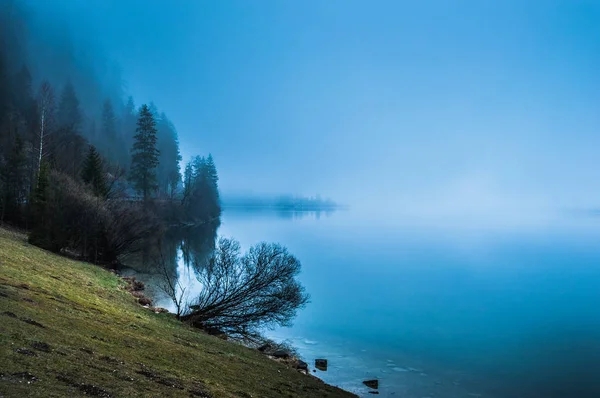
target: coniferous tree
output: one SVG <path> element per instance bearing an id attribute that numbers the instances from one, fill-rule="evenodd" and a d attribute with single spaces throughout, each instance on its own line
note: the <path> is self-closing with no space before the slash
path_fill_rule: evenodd
<path id="1" fill-rule="evenodd" d="M 103 162 L 101 157 L 94 146 L 90 145 L 82 170 L 82 180 L 91 187 L 95 195 L 99 197 L 105 197 L 107 193 L 107 186 Z"/>
<path id="2" fill-rule="evenodd" d="M 102 113 L 102 130 L 99 142 L 103 144 L 101 148 L 105 157 L 106 157 L 113 162 L 120 163 L 126 155 L 123 151 L 123 144 L 117 134 L 117 127 L 116 125 L 117 121 L 112 104 L 111 99 L 106 99 L 103 104 Z"/>
<path id="3" fill-rule="evenodd" d="M 57 113 L 57 120 L 58 128 L 53 141 L 54 146 L 52 155 L 55 166 L 58 170 L 70 174 L 74 179 L 79 173 L 80 167 L 83 161 L 83 155 L 86 141 L 81 135 L 81 130 L 83 119 L 78 98 L 73 85 L 68 81 L 62 92 Z"/>
<path id="4" fill-rule="evenodd" d="M 57 121 L 60 128 L 66 128 L 75 133 L 79 133 L 82 122 L 82 117 L 79 100 L 76 94 L 74 86 L 71 82 L 67 82 L 64 87 L 61 95 L 57 113 Z"/>
<path id="5" fill-rule="evenodd" d="M 13 96 L 14 98 L 13 103 L 16 108 L 28 125 L 32 125 L 35 118 L 35 102 L 32 91 L 32 77 L 27 66 L 23 66 L 16 74 L 13 79 Z"/>
<path id="6" fill-rule="evenodd" d="M 45 221 L 45 207 L 48 196 L 49 176 L 49 168 L 47 162 L 43 161 L 40 167 L 37 178 L 37 183 L 34 189 L 31 200 L 32 216 L 33 214 L 34 225 L 43 225 Z"/>
<path id="7" fill-rule="evenodd" d="M 184 178 L 185 182 L 183 204 L 186 215 L 191 218 L 198 221 L 205 221 L 213 219 L 219 216 L 221 212 L 218 188 L 218 177 L 216 167 L 213 159 L 210 154 L 208 158 L 197 156 L 190 162 L 186 166 L 185 174 Z"/>
<path id="8" fill-rule="evenodd" d="M 167 195 L 171 198 L 174 198 L 178 186 L 181 180 L 180 167 L 181 156 L 179 150 L 179 144 L 176 129 L 164 113 L 161 113 L 157 123 L 157 144 L 160 152 L 159 165 L 157 171 L 158 181 L 160 192 Z"/>
<path id="9" fill-rule="evenodd" d="M 218 176 L 215 164 L 213 158 L 211 154 L 209 154 L 207 158 L 205 163 L 206 171 L 207 176 L 212 189 L 218 197 Z"/>
<path id="10" fill-rule="evenodd" d="M 134 143 L 131 152 L 132 152 L 130 178 L 137 192 L 141 194 L 146 202 L 157 188 L 157 183 L 156 168 L 159 163 L 159 152 L 156 147 L 157 137 L 156 123 L 152 114 L 147 105 L 143 105 L 140 110 L 139 115 Z"/>
<path id="11" fill-rule="evenodd" d="M 20 211 L 26 197 L 25 181 L 26 171 L 26 163 L 27 159 L 24 150 L 23 142 L 20 136 L 16 135 L 12 150 L 2 171 L 1 176 L 4 189 L 3 190 L 2 211 L 0 215 L 0 221 L 4 221 L 7 216 L 11 217 L 12 221 L 19 222 Z"/>
<path id="12" fill-rule="evenodd" d="M 136 129 L 137 119 L 135 105 L 133 98 L 130 96 L 125 106 L 121 119 L 121 136 L 124 143 L 124 148 L 130 148 L 133 146 Z M 129 168 L 130 164 L 131 158 L 127 152 L 122 160 L 124 168 Z"/>

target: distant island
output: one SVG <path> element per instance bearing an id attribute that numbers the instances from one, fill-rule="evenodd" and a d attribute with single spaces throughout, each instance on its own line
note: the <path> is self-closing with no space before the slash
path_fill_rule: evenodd
<path id="1" fill-rule="evenodd" d="M 329 198 L 323 199 L 319 194 L 313 197 L 296 195 L 267 195 L 245 194 L 231 194 L 227 195 L 223 194 L 221 198 L 221 205 L 225 208 L 271 209 L 279 211 L 335 211 L 346 207 Z"/>

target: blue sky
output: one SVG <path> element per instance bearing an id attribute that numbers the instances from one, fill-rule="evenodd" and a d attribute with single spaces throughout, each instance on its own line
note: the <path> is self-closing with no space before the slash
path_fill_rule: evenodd
<path id="1" fill-rule="evenodd" d="M 184 157 L 211 152 L 217 161 L 223 191 L 320 193 L 347 203 L 415 208 L 481 207 L 483 212 L 506 206 L 572 206 L 600 204 L 600 1 L 482 1 L 363 1 L 349 0 L 267 1 L 54 0 L 40 5 L 68 15 L 77 28 L 95 38 L 121 65 L 130 92 L 139 102 L 153 100 L 177 125 Z"/>

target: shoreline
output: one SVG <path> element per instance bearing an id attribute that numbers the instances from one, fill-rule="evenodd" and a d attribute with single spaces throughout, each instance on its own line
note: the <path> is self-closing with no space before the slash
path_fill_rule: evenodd
<path id="1" fill-rule="evenodd" d="M 4 348 L 0 353 L 0 395 L 15 396 L 70 396 L 81 394 L 106 397 L 127 396 L 180 396 L 184 394 L 206 398 L 244 396 L 277 397 L 284 395 L 295 397 L 311 396 L 350 397 L 355 395 L 329 385 L 315 377 L 310 377 L 270 359 L 255 350 L 211 336 L 174 319 L 173 314 L 157 313 L 141 306 L 128 290 L 121 278 L 101 267 L 50 253 L 27 243 L 25 235 L 0 228 L 0 333 L 0 343 Z"/>

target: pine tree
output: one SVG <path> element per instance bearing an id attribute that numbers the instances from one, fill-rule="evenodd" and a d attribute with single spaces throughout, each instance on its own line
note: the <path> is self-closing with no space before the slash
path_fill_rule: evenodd
<path id="1" fill-rule="evenodd" d="M 119 161 L 120 156 L 119 156 L 123 146 L 118 140 L 116 126 L 116 117 L 110 99 L 106 99 L 103 104 L 102 113 L 102 135 L 99 141 L 103 144 L 101 150 L 106 157 L 113 161 Z"/>
<path id="2" fill-rule="evenodd" d="M 43 210 L 45 206 L 47 200 L 49 183 L 49 170 L 48 163 L 43 161 L 40 167 L 37 179 L 36 189 L 35 187 L 34 191 L 32 201 L 36 222 L 40 223 L 44 223 L 43 216 Z"/>
<path id="3" fill-rule="evenodd" d="M 26 164 L 27 160 L 22 139 L 20 135 L 16 135 L 12 150 L 4 168 L 1 176 L 4 188 L 3 193 L 4 194 L 2 210 L 0 217 L 0 221 L 4 221 L 7 215 L 11 217 L 13 221 L 19 221 L 20 207 L 26 197 L 25 193 L 26 191 L 25 186 Z"/>
<path id="4" fill-rule="evenodd" d="M 210 154 L 207 158 L 199 156 L 194 157 L 186 166 L 184 177 L 185 183 L 183 205 L 187 216 L 196 221 L 204 221 L 212 219 L 219 216 L 221 212 L 218 188 L 218 177 L 213 158 Z"/>
<path id="5" fill-rule="evenodd" d="M 31 202 L 31 209 L 33 228 L 29 237 L 29 241 L 39 243 L 50 239 L 50 233 L 48 232 L 50 225 L 47 208 L 49 185 L 49 167 L 47 161 L 42 161 L 37 178 L 37 183 L 32 196 Z"/>
<path id="6" fill-rule="evenodd" d="M 160 117 L 157 122 L 157 144 L 160 151 L 160 162 L 157 170 L 157 174 L 160 192 L 168 195 L 173 199 L 178 186 L 181 181 L 180 165 L 181 157 L 179 150 L 179 143 L 176 129 L 164 113 L 161 113 Z"/>
<path id="7" fill-rule="evenodd" d="M 20 114 L 28 124 L 32 124 L 35 117 L 35 102 L 32 91 L 32 78 L 29 69 L 24 65 L 14 77 L 13 82 L 13 87 L 14 105 Z"/>
<path id="8" fill-rule="evenodd" d="M 78 133 L 81 127 L 82 117 L 79 100 L 76 94 L 75 89 L 71 82 L 67 82 L 64 87 L 60 99 L 57 114 L 57 121 L 60 128 L 69 130 L 75 133 Z"/>
<path id="9" fill-rule="evenodd" d="M 83 167 L 82 176 L 84 183 L 90 185 L 95 195 L 101 197 L 105 197 L 107 194 L 107 186 L 102 158 L 93 145 L 90 145 Z"/>
<path id="10" fill-rule="evenodd" d="M 137 192 L 141 194 L 144 200 L 147 201 L 152 193 L 157 189 L 157 180 L 156 169 L 159 163 L 159 152 L 156 147 L 157 137 L 156 123 L 152 114 L 147 105 L 143 105 L 140 110 L 134 142 L 131 152 L 132 152 L 130 178 Z"/>
<path id="11" fill-rule="evenodd" d="M 121 136 L 124 143 L 124 148 L 131 148 L 133 145 L 137 119 L 135 106 L 133 98 L 130 96 L 121 117 Z M 120 161 L 125 168 L 130 168 L 130 158 L 129 153 L 125 153 L 125 156 Z"/>
<path id="12" fill-rule="evenodd" d="M 217 195 L 218 197 L 218 176 L 215 164 L 213 158 L 211 154 L 209 154 L 207 159 L 206 160 L 205 164 L 207 176 L 212 187 Z"/>
<path id="13" fill-rule="evenodd" d="M 86 140 L 81 136 L 80 132 L 83 119 L 78 98 L 72 84 L 68 82 L 62 91 L 57 114 L 58 129 L 54 136 L 52 152 L 52 156 L 56 168 L 60 171 L 67 173 L 74 178 L 79 174 L 80 168 L 83 161 L 83 155 L 86 145 Z"/>

